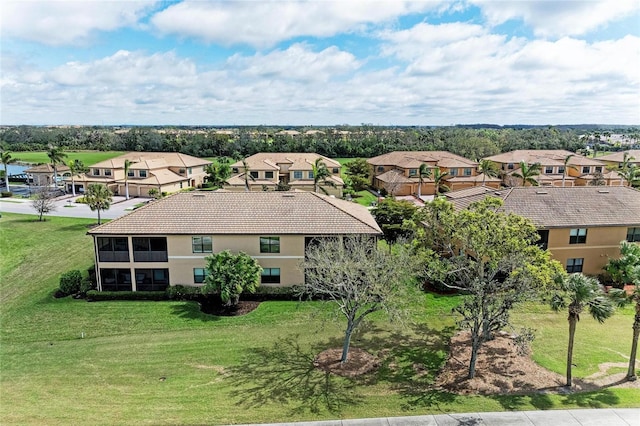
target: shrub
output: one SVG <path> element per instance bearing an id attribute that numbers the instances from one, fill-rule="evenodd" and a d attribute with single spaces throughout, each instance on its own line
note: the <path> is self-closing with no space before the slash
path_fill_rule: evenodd
<path id="1" fill-rule="evenodd" d="M 156 301 L 169 300 L 165 291 L 101 291 L 91 290 L 87 292 L 87 299 L 90 301 L 132 301 L 145 300 Z"/>
<path id="2" fill-rule="evenodd" d="M 84 196 L 80 196 L 82 197 L 78 197 L 75 201 L 75 203 L 77 203 L 86 204 L 86 200 Z"/>
<path id="3" fill-rule="evenodd" d="M 2 198 L 6 198 L 14 196 L 13 195 L 13 193 L 9 191 L 3 191 L 0 193 Z"/>
<path id="4" fill-rule="evenodd" d="M 66 296 L 67 295 L 75 294 L 81 291 L 82 283 L 83 281 L 81 272 L 78 270 L 71 270 L 64 273 L 60 276 L 59 287 L 60 292 Z"/>
<path id="5" fill-rule="evenodd" d="M 176 285 L 174 286 L 169 286 L 165 292 L 168 299 L 173 300 L 197 300 L 201 294 L 201 288 L 199 287 L 184 286 L 180 285 Z"/>

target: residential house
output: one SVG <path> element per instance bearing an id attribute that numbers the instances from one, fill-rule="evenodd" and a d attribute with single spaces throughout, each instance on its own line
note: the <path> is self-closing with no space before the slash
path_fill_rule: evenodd
<path id="1" fill-rule="evenodd" d="M 504 203 L 500 210 L 529 218 L 535 224 L 541 237 L 540 244 L 551 252 L 553 258 L 563 264 L 568 272 L 581 272 L 591 275 L 599 274 L 610 258 L 619 257 L 619 243 L 624 240 L 640 243 L 640 191 L 627 187 L 582 186 L 584 187 L 515 187 L 487 193 L 474 193 L 467 196 L 450 197 L 449 200 L 459 209 L 468 207 L 472 202 L 480 200 L 488 196 L 501 198 Z"/>
<path id="2" fill-rule="evenodd" d="M 541 173 L 534 177 L 539 186 L 577 186 L 594 185 L 598 180 L 600 184 L 609 186 L 618 185 L 622 182 L 619 175 L 606 169 L 606 163 L 564 150 L 515 150 L 485 158 L 495 163 L 501 172 L 503 179 L 503 184 L 507 186 L 515 186 L 522 185 L 521 179 L 512 175 L 520 172 L 520 162 L 530 165 L 537 163 L 541 166 Z M 565 171 L 565 160 L 567 160 L 567 166 Z"/>
<path id="3" fill-rule="evenodd" d="M 32 185 L 39 186 L 49 186 L 54 183 L 55 175 L 53 166 L 49 163 L 46 163 L 25 169 L 23 173 L 27 174 L 27 182 Z M 58 178 L 60 181 L 65 176 L 70 176 L 69 169 L 65 164 L 59 164 L 56 166 Z"/>
<path id="4" fill-rule="evenodd" d="M 396 151 L 368 159 L 372 178 L 372 187 L 378 190 L 383 190 L 392 195 L 410 195 L 419 193 L 423 196 L 434 195 L 436 191 L 433 176 L 423 178 L 422 186 L 419 191 L 420 180 L 418 175 L 421 165 L 426 164 L 432 173 L 437 168 L 442 173 L 447 173 L 444 179 L 445 185 L 451 190 L 456 190 L 483 185 L 498 188 L 501 181 L 497 178 L 486 176 L 478 172 L 478 163 L 460 156 L 444 151 Z"/>
<path id="5" fill-rule="evenodd" d="M 317 159 L 321 159 L 326 166 L 331 175 L 327 178 L 327 182 L 318 182 L 321 192 L 338 197 L 342 197 L 344 182 L 341 177 L 341 164 L 335 160 L 313 153 L 259 153 L 246 158 L 243 162 L 239 161 L 231 165 L 232 174 L 224 188 L 233 191 L 244 191 L 247 183 L 252 191 L 275 190 L 279 184 L 289 185 L 293 189 L 308 191 L 314 191 L 314 174 L 313 169 Z M 249 176 L 245 178 L 245 162 L 248 168 Z"/>
<path id="6" fill-rule="evenodd" d="M 598 160 L 605 163 L 609 168 L 615 168 L 622 167 L 625 152 L 627 155 L 629 165 L 634 165 L 640 168 L 640 150 L 627 150 L 606 155 L 598 157 Z"/>
<path id="7" fill-rule="evenodd" d="M 89 185 L 97 183 L 106 185 L 114 194 L 125 195 L 125 186 L 128 182 L 130 196 L 135 197 L 139 196 L 148 197 L 149 191 L 153 189 L 161 193 L 170 193 L 189 188 L 196 188 L 201 186 L 207 174 L 206 167 L 211 161 L 175 152 L 130 152 L 117 157 L 91 165 L 88 172 L 74 177 L 77 194 L 85 191 Z M 67 192 L 71 192 L 71 177 L 67 176 L 65 180 Z M 126 159 L 131 163 L 126 178 L 125 175 L 125 163 Z"/>
<path id="8" fill-rule="evenodd" d="M 151 203 L 115 220 L 94 228 L 88 232 L 94 240 L 98 286 L 99 290 L 120 291 L 163 290 L 169 285 L 199 286 L 205 281 L 205 257 L 212 253 L 227 250 L 236 253 L 242 251 L 257 259 L 263 269 L 262 285 L 287 286 L 303 283 L 304 275 L 298 266 L 304 258 L 306 248 L 319 238 L 349 235 L 367 235 L 377 238 L 382 232 L 366 207 L 330 196 L 302 191 L 266 192 L 235 192 L 220 190 L 211 192 L 199 191 L 177 193 Z"/>

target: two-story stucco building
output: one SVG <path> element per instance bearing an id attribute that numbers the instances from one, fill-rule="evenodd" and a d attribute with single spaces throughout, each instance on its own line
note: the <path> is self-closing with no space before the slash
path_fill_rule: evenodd
<path id="1" fill-rule="evenodd" d="M 583 186 L 579 187 L 517 187 L 485 193 L 469 192 L 467 197 L 462 192 L 449 200 L 458 208 L 466 208 L 469 204 L 489 196 L 502 198 L 503 202 L 502 211 L 516 214 L 530 219 L 536 226 L 541 237 L 540 244 L 551 252 L 553 258 L 563 264 L 568 272 L 581 272 L 592 275 L 599 274 L 610 258 L 617 258 L 620 254 L 619 245 L 622 240 L 640 243 L 640 191 L 626 187 Z"/>
<path id="2" fill-rule="evenodd" d="M 257 259 L 263 269 L 262 285 L 289 286 L 303 283 L 304 275 L 297 265 L 304 259 L 306 247 L 317 238 L 359 234 L 377 237 L 382 232 L 365 206 L 332 197 L 305 191 L 265 192 L 233 192 L 220 190 L 213 192 L 196 192 L 178 193 L 151 203 L 129 214 L 92 229 L 87 233 L 94 238 L 96 270 L 99 290 L 119 291 L 162 290 L 169 285 L 199 286 L 204 282 L 207 255 L 218 251 L 244 252 Z"/>

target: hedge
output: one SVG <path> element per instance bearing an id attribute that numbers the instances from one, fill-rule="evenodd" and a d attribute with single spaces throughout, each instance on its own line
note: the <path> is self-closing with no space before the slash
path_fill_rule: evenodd
<path id="1" fill-rule="evenodd" d="M 139 300 L 147 300 L 154 301 L 169 300 L 168 294 L 164 291 L 102 291 L 92 290 L 87 293 L 87 301 L 107 301 L 128 300 L 132 301 Z"/>

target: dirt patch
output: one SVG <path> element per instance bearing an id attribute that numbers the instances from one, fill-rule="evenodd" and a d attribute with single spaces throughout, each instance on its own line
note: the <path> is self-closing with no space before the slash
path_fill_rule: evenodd
<path id="1" fill-rule="evenodd" d="M 454 393 L 463 394 L 521 394 L 535 392 L 562 392 L 589 391 L 612 386 L 640 388 L 640 381 L 632 382 L 626 382 L 624 373 L 585 378 L 573 380 L 574 386 L 568 390 L 564 385 L 566 381 L 564 376 L 540 367 L 528 356 L 519 355 L 510 336 L 499 335 L 494 339 L 483 344 L 479 352 L 476 367 L 476 376 L 472 379 L 466 379 L 470 357 L 470 335 L 467 331 L 456 335 L 450 341 L 450 356 L 445 366 L 434 382 L 438 387 Z"/>
<path id="2" fill-rule="evenodd" d="M 342 348 L 331 348 L 320 353 L 314 360 L 315 367 L 328 372 L 345 377 L 355 377 L 373 371 L 379 367 L 380 363 L 378 359 L 364 350 L 357 348 L 350 348 L 346 363 L 342 364 L 340 362 L 342 352 Z"/>
<path id="3" fill-rule="evenodd" d="M 201 303 L 200 306 L 202 312 L 208 314 L 218 316 L 238 316 L 245 315 L 254 310 L 258 307 L 261 302 L 257 301 L 241 301 L 235 306 L 229 307 L 217 302 L 211 303 Z"/>

